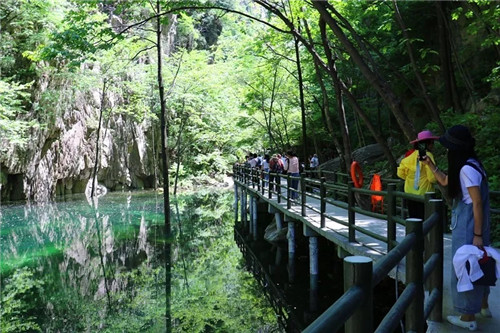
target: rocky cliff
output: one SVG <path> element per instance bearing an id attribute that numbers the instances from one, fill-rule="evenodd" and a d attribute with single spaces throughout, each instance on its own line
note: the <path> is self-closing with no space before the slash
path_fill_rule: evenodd
<path id="1" fill-rule="evenodd" d="M 71 95 L 70 102 L 56 104 L 65 108 L 62 112 L 56 113 L 55 118 L 46 122 L 46 126 L 32 127 L 27 144 L 23 147 L 11 144 L 1 150 L 9 152 L 0 156 L 2 187 L 2 200 L 21 200 L 46 201 L 57 195 L 64 195 L 84 192 L 87 184 L 92 175 L 96 157 L 96 149 L 98 143 L 100 149 L 97 180 L 111 190 L 150 188 L 154 186 L 155 178 L 153 146 L 157 142 L 152 142 L 153 131 L 157 131 L 149 121 L 136 122 L 133 118 L 120 114 L 111 115 L 103 120 L 99 142 L 97 143 L 97 132 L 101 98 L 98 90 L 87 92 L 71 91 L 69 85 L 56 89 L 64 96 Z M 43 91 L 50 88 L 52 83 L 49 78 L 44 78 L 38 85 L 37 95 L 41 96 Z M 122 100 L 118 98 L 110 98 L 108 107 L 112 108 Z M 36 111 L 31 111 L 28 117 L 41 117 Z M 38 101 L 36 96 L 34 106 Z"/>

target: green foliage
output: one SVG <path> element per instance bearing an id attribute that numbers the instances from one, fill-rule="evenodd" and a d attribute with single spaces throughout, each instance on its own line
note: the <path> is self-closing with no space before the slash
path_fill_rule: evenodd
<path id="1" fill-rule="evenodd" d="M 251 274 L 239 269 L 241 255 L 233 240 L 231 204 L 233 199 L 231 193 L 209 191 L 199 191 L 194 195 L 177 197 L 175 205 L 178 222 L 178 249 L 179 259 L 174 269 L 179 279 L 174 289 L 172 309 L 175 319 L 175 332 L 257 332 L 265 325 L 277 326 L 275 315 L 268 305 Z M 191 207 L 198 207 L 194 212 Z"/>
<path id="2" fill-rule="evenodd" d="M 78 66 L 84 61 L 88 59 L 95 60 L 95 53 L 99 50 L 105 50 L 109 49 L 114 45 L 109 41 L 123 39 L 123 35 L 115 34 L 108 24 L 108 18 L 106 14 L 102 13 L 98 10 L 98 3 L 86 2 L 80 2 L 76 8 L 68 12 L 65 17 L 67 23 L 60 31 L 54 32 L 51 38 L 51 42 L 41 46 L 34 52 L 28 53 L 32 60 L 55 60 L 58 62 L 67 63 L 70 68 Z"/>
<path id="3" fill-rule="evenodd" d="M 20 117 L 24 112 L 25 114 L 24 107 L 28 102 L 30 94 L 28 90 L 32 83 L 22 84 L 15 82 L 11 82 L 0 80 L 0 131 L 2 134 L 2 139 L 7 141 L 2 146 L 2 150 L 7 149 L 7 145 L 16 145 L 22 147 L 28 139 L 28 130 L 32 127 L 37 125 L 37 122 L 32 120 L 28 120 L 24 117 Z"/>
<path id="4" fill-rule="evenodd" d="M 15 271 L 10 278 L 6 280 L 1 291 L 0 318 L 0 331 L 5 333 L 12 332 L 40 332 L 42 331 L 37 323 L 36 312 L 42 305 L 41 298 L 41 294 L 43 290 L 43 282 L 34 278 L 33 272 L 27 268 L 20 268 Z"/>

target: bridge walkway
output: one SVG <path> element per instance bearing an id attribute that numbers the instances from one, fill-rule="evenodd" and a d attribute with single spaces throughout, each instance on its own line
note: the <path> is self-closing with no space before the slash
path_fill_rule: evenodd
<path id="1" fill-rule="evenodd" d="M 349 209 L 341 207 L 346 203 L 338 200 L 325 204 L 324 212 L 329 218 L 324 221 L 325 225 L 321 226 L 321 198 L 316 198 L 314 191 L 306 193 L 304 205 L 300 200 L 288 204 L 287 179 L 281 179 L 281 187 L 285 189 L 284 193 L 280 193 L 280 202 L 278 202 L 278 194 L 273 191 L 270 196 L 268 187 L 247 188 L 253 195 L 257 195 L 261 200 L 265 201 L 271 206 L 292 219 L 300 221 L 323 237 L 333 242 L 350 254 L 369 257 L 376 263 L 387 254 L 387 243 L 379 239 L 372 237 L 364 232 L 355 230 L 355 242 L 349 242 Z M 450 291 L 450 280 L 452 272 L 451 247 L 451 234 L 443 234 L 443 322 L 427 322 L 427 332 L 464 332 L 465 330 L 449 324 L 446 320 L 446 315 L 456 314 L 453 308 Z M 492 286 L 489 301 L 493 318 L 485 318 L 479 315 L 476 319 L 481 332 L 500 332 L 500 288 Z M 387 220 L 356 212 L 355 221 L 356 226 L 370 231 L 378 235 L 388 235 L 388 225 Z M 389 276 L 405 283 L 405 258 L 395 268 L 390 271 Z M 406 235 L 405 226 L 397 223 L 395 230 L 395 241 L 400 242 Z"/>

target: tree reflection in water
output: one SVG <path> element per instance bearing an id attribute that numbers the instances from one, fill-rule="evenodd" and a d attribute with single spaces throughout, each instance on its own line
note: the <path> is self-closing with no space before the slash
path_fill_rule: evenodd
<path id="1" fill-rule="evenodd" d="M 231 193 L 207 191 L 191 195 L 180 196 L 172 202 L 173 215 L 172 238 L 169 242 L 163 237 L 163 199 L 153 192 L 111 193 L 100 199 L 95 210 L 87 204 L 83 196 L 77 196 L 68 201 L 42 205 L 2 205 L 0 250 L 1 254 L 0 269 L 2 281 L 2 314 L 0 331 L 17 331 L 21 324 L 37 326 L 43 331 L 164 332 L 166 328 L 167 302 L 165 281 L 168 253 L 171 247 L 171 311 L 173 332 L 196 332 L 207 331 L 230 332 L 279 331 L 274 313 L 252 277 L 243 267 L 240 252 L 234 243 L 232 231 Z M 22 309 L 14 314 L 11 309 Z M 20 300 L 15 305 L 13 298 Z"/>

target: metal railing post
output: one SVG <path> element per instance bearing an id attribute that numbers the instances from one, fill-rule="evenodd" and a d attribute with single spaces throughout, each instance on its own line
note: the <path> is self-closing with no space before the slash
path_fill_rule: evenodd
<path id="1" fill-rule="evenodd" d="M 434 305 L 428 319 L 433 321 L 442 322 L 443 298 L 443 262 L 444 258 L 443 247 L 443 220 L 445 213 L 446 207 L 442 199 L 434 199 L 429 201 L 429 208 L 436 212 L 438 212 L 440 217 L 438 221 L 429 232 L 429 242 L 431 249 L 431 254 L 435 254 L 438 255 L 438 262 L 428 279 L 428 283 L 429 291 L 438 293 L 438 300 Z"/>
<path id="2" fill-rule="evenodd" d="M 355 225 L 355 213 L 354 209 L 355 205 L 355 198 L 353 189 L 354 185 L 352 181 L 348 181 L 348 217 L 349 229 L 348 227 L 349 233 L 349 242 L 354 242 L 356 241 L 354 225 Z"/>
<path id="3" fill-rule="evenodd" d="M 396 184 L 390 183 L 392 184 L 388 184 L 387 189 L 388 192 L 386 201 L 388 205 L 387 210 L 387 236 L 388 240 L 387 247 L 387 252 L 388 252 L 395 247 L 396 237 L 396 223 L 394 218 L 396 215 L 396 197 L 394 192 L 396 191 Z"/>
<path id="4" fill-rule="evenodd" d="M 266 181 L 265 183 L 266 172 L 262 170 L 260 170 L 260 174 L 261 188 L 261 193 L 264 197 L 265 189 L 265 185 Z"/>
<path id="5" fill-rule="evenodd" d="M 276 182 L 277 198 L 277 202 L 280 203 L 281 203 L 281 177 L 279 173 L 278 173 L 276 177 Z"/>
<path id="6" fill-rule="evenodd" d="M 337 185 L 337 172 L 334 172 L 333 175 L 333 184 L 336 185 Z M 337 192 L 337 191 L 334 186 L 333 193 L 333 199 L 336 200 L 338 199 Z"/>
<path id="7" fill-rule="evenodd" d="M 424 316 L 424 301 L 423 278 L 423 224 L 421 219 L 413 218 L 408 218 L 406 221 L 406 235 L 414 233 L 416 237 L 415 243 L 406 256 L 406 285 L 414 284 L 416 292 L 406 311 L 405 322 L 406 331 L 424 332 L 425 321 Z"/>
<path id="8" fill-rule="evenodd" d="M 300 174 L 300 184 L 301 202 L 301 214 L 302 216 L 306 216 L 306 181 L 304 175 L 305 174 Z"/>
<path id="9" fill-rule="evenodd" d="M 271 173 L 269 170 L 268 177 L 268 198 L 271 199 L 272 199 L 272 192 L 271 188 L 275 188 L 275 184 L 271 184 Z M 273 181 L 274 183 L 276 178 L 276 176 L 275 175 L 272 177 Z"/>
<path id="10" fill-rule="evenodd" d="M 287 209 L 290 209 L 291 207 L 291 179 L 290 174 L 287 173 Z"/>
<path id="11" fill-rule="evenodd" d="M 251 172 L 251 175 L 252 189 L 256 188 L 255 187 L 255 181 L 254 170 L 256 169 L 252 168 L 250 172 Z"/>
<path id="12" fill-rule="evenodd" d="M 321 177 L 320 182 L 321 180 L 320 187 L 320 220 L 321 228 L 325 228 L 325 223 L 326 203 L 326 192 L 325 181 L 326 181 L 325 177 Z"/>
<path id="13" fill-rule="evenodd" d="M 345 333 L 369 333 L 373 332 L 373 294 L 372 283 L 373 263 L 371 258 L 362 256 L 349 256 L 344 259 L 344 292 L 347 292 L 351 287 L 356 286 L 363 290 L 364 298 L 352 315 L 345 323 Z"/>
<path id="14" fill-rule="evenodd" d="M 235 224 L 238 223 L 238 219 L 239 211 L 238 207 L 239 197 L 239 188 L 237 183 L 235 181 L 234 183 L 234 197 L 235 195 L 234 202 L 235 222 Z"/>

